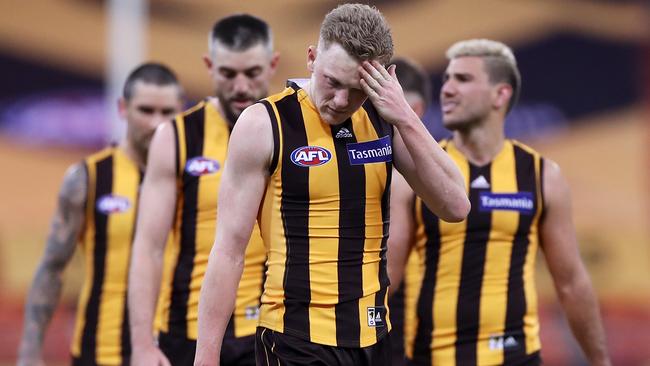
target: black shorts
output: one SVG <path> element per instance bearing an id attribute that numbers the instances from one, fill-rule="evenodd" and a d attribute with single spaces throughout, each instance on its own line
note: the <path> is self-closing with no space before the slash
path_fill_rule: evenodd
<path id="1" fill-rule="evenodd" d="M 236 338 L 228 337 L 224 338 L 221 350 L 220 366 L 255 366 L 255 358 L 254 354 L 255 344 L 255 336 L 251 335 L 244 337 Z M 166 333 L 161 332 L 158 339 L 159 347 L 168 359 L 172 366 L 193 366 L 196 349 L 196 341 Z"/>
<path id="2" fill-rule="evenodd" d="M 388 301 L 390 312 L 390 320 L 392 328 L 390 332 L 391 336 L 393 366 L 402 366 L 406 364 L 404 345 L 405 302 L 405 296 L 404 285 L 402 284 L 393 295 L 389 297 Z"/>
<path id="3" fill-rule="evenodd" d="M 381 339 L 374 345 L 362 348 L 337 347 L 313 343 L 303 339 L 271 330 L 263 327 L 258 327 L 255 339 L 257 364 L 259 366 L 281 365 L 286 366 L 305 366 L 309 365 L 320 366 L 386 366 L 391 365 L 391 354 L 390 335 L 388 334 Z"/>

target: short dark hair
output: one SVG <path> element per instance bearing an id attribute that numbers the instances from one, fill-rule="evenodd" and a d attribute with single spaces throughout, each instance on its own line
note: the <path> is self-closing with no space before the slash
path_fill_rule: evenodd
<path id="1" fill-rule="evenodd" d="M 238 14 L 223 18 L 214 24 L 211 32 L 210 41 L 210 45 L 211 55 L 213 52 L 213 43 L 218 42 L 222 45 L 234 51 L 243 51 L 258 44 L 262 44 L 267 46 L 272 50 L 272 39 L 270 27 L 265 21 L 257 17 L 247 14 Z"/>
<path id="2" fill-rule="evenodd" d="M 396 66 L 395 72 L 399 82 L 405 92 L 413 92 L 418 94 L 423 100 L 425 107 L 428 107 L 432 100 L 432 89 L 430 77 L 420 66 L 404 58 L 396 57 L 389 63 Z"/>
<path id="3" fill-rule="evenodd" d="M 133 97 L 135 83 L 138 81 L 145 83 L 153 84 L 158 86 L 175 85 L 179 85 L 178 79 L 173 71 L 168 67 L 160 63 L 152 62 L 142 64 L 134 69 L 128 76 L 123 88 L 123 98 L 128 101 Z"/>

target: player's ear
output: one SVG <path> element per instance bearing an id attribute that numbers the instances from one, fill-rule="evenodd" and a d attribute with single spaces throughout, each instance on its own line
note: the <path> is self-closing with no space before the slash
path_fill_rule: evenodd
<path id="1" fill-rule="evenodd" d="M 496 89 L 495 97 L 493 103 L 494 106 L 499 109 L 503 107 L 507 107 L 508 104 L 512 96 L 512 87 L 507 84 L 499 84 Z"/>
<path id="2" fill-rule="evenodd" d="M 123 119 L 126 119 L 127 115 L 127 101 L 122 97 L 120 98 L 119 98 L 117 102 L 118 106 L 118 112 L 119 116 Z"/>
<path id="3" fill-rule="evenodd" d="M 308 70 L 311 72 L 315 71 L 314 70 L 314 65 L 317 55 L 317 50 L 316 46 L 312 45 L 311 44 L 308 48 L 307 53 L 307 62 Z"/>
<path id="4" fill-rule="evenodd" d="M 209 73 L 212 73 L 213 61 L 212 61 L 210 56 L 206 54 L 202 57 L 202 59 L 204 64 L 208 70 Z"/>
<path id="5" fill-rule="evenodd" d="M 280 56 L 279 52 L 274 52 L 271 59 L 270 66 L 271 71 L 274 73 L 277 69 L 279 62 Z"/>

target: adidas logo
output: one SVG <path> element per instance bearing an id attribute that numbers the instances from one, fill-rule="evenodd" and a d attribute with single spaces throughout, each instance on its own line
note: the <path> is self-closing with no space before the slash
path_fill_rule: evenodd
<path id="1" fill-rule="evenodd" d="M 490 184 L 489 183 L 484 176 L 480 175 L 480 176 L 475 179 L 475 180 L 471 182 L 470 186 L 471 188 L 480 189 L 486 189 L 490 188 Z"/>
<path id="2" fill-rule="evenodd" d="M 347 128 L 343 127 L 336 133 L 335 138 L 350 138 L 354 136 L 352 134 Z"/>
<path id="3" fill-rule="evenodd" d="M 518 345 L 518 343 L 513 336 L 508 336 L 504 342 L 504 348 L 508 348 L 517 347 Z"/>
<path id="4" fill-rule="evenodd" d="M 493 351 L 502 351 L 505 349 L 509 349 L 518 348 L 519 344 L 516 339 L 512 336 L 505 337 L 502 335 L 494 335 L 489 338 L 488 343 L 488 348 Z"/>

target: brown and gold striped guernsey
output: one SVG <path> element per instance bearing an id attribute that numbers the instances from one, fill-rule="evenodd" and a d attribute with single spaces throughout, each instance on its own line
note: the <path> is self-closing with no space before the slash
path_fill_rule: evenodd
<path id="1" fill-rule="evenodd" d="M 85 168 L 87 172 L 87 190 L 85 227 L 80 240 L 85 259 L 86 280 L 80 295 L 71 352 L 74 359 L 74 364 L 91 365 L 122 365 L 127 361 L 130 354 L 130 344 L 126 294 L 128 270 L 137 209 L 138 193 L 141 180 L 141 174 L 136 164 L 117 147 L 110 147 L 85 158 Z"/>
<path id="2" fill-rule="evenodd" d="M 447 223 L 438 219 L 418 198 L 415 205 L 416 229 L 416 248 L 421 254 L 424 275 L 419 287 L 414 340 L 407 348 L 407 356 L 421 365 L 530 365 L 539 363 L 540 338 L 534 277 L 534 264 L 539 242 L 538 223 L 543 210 L 542 182 L 543 160 L 537 152 L 515 140 L 506 140 L 501 151 L 488 165 L 480 166 L 471 165 L 451 141 L 441 143 L 463 173 L 472 207 L 467 219 L 460 223 Z"/>
<path id="3" fill-rule="evenodd" d="M 268 268 L 261 308 L 260 325 L 278 332 L 289 334 L 318 344 L 348 347 L 364 347 L 374 344 L 391 330 L 387 310 L 386 240 L 388 232 L 390 183 L 392 164 L 392 127 L 380 118 L 368 102 L 341 125 L 331 126 L 323 121 L 304 90 L 293 84 L 289 88 L 263 101 L 271 118 L 275 145 L 269 180 L 259 218 L 260 226 L 268 255 Z"/>
<path id="4" fill-rule="evenodd" d="M 163 332 L 195 340 L 197 336 L 198 297 L 215 235 L 218 193 L 223 165 L 225 161 L 230 133 L 229 126 L 211 102 L 203 101 L 177 117 L 173 123 L 177 155 L 177 186 L 178 194 L 171 241 L 167 248 L 165 256 L 165 268 L 160 302 L 161 320 L 157 328 Z M 265 251 L 256 225 L 246 252 L 244 270 L 237 294 L 236 307 L 226 332 L 226 337 L 241 337 L 255 334 L 264 273 Z"/>

